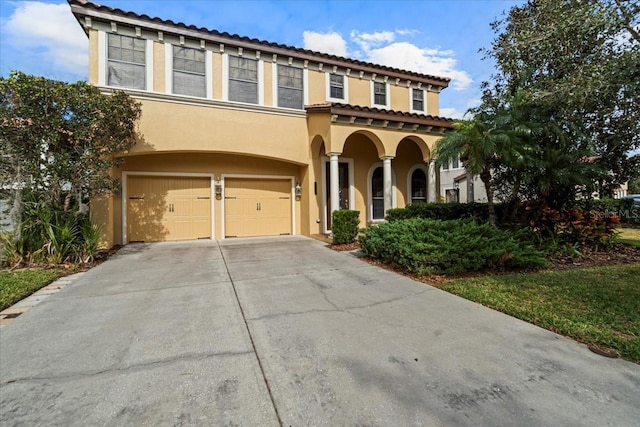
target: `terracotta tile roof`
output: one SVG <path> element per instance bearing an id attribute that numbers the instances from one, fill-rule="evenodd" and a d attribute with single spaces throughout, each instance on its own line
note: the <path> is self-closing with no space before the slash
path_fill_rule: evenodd
<path id="1" fill-rule="evenodd" d="M 304 106 L 308 113 L 321 112 L 328 112 L 332 114 L 358 117 L 409 123 L 422 124 L 430 126 L 435 126 L 449 129 L 453 129 L 453 119 L 436 116 L 383 109 L 378 108 L 339 103 L 324 103 Z"/>
<path id="2" fill-rule="evenodd" d="M 413 80 L 443 88 L 448 86 L 450 79 L 442 77 L 424 74 L 338 56 L 272 42 L 227 33 L 196 26 L 149 16 L 106 6 L 84 0 L 67 0 L 76 18 L 80 21 L 78 15 L 85 15 L 94 16 L 107 14 L 115 17 L 128 18 L 145 22 L 151 27 L 155 25 L 169 26 L 175 28 L 175 34 L 179 34 L 183 31 L 190 30 L 205 34 L 211 38 L 219 39 L 230 44 L 251 44 L 254 49 L 266 52 L 290 56 L 306 60 L 349 68 L 386 75 L 390 77 Z M 103 20 L 109 17 L 103 16 Z"/>

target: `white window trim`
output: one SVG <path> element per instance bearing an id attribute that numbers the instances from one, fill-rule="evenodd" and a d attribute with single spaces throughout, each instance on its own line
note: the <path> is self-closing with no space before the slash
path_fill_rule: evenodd
<path id="1" fill-rule="evenodd" d="M 121 87 L 108 85 L 106 74 L 107 76 L 108 57 L 107 59 L 108 44 L 107 33 L 104 31 L 99 31 L 98 34 L 99 47 L 98 58 L 98 84 L 104 86 L 121 90 L 129 90 L 130 88 Z M 147 39 L 145 41 L 145 91 L 153 91 L 153 40 Z M 115 34 L 129 37 L 138 38 L 132 35 L 115 33 Z"/>
<path id="2" fill-rule="evenodd" d="M 370 92 L 371 106 L 377 108 L 390 109 L 391 102 L 390 97 L 391 97 L 390 90 L 390 86 L 388 82 L 383 82 L 371 80 L 370 83 Z M 374 83 L 381 83 L 385 84 L 385 94 L 386 94 L 385 98 L 386 104 L 384 105 L 375 103 Z"/>
<path id="3" fill-rule="evenodd" d="M 336 102 L 341 103 L 348 104 L 349 100 L 349 92 L 348 85 L 349 77 L 343 74 L 337 73 L 325 72 L 326 88 L 326 100 L 330 102 Z M 330 87 L 330 77 L 332 74 L 339 75 L 343 76 L 343 87 L 344 99 L 338 98 L 332 98 L 330 95 L 331 92 Z"/>
<path id="4" fill-rule="evenodd" d="M 329 157 L 323 155 L 321 163 L 322 202 L 322 209 L 323 233 L 328 234 L 332 231 L 328 228 L 327 207 L 327 193 L 328 193 L 326 184 L 327 180 L 326 171 L 326 166 L 330 161 Z M 344 158 L 339 156 L 338 163 L 348 163 L 349 171 L 349 204 L 350 210 L 354 210 L 355 204 L 355 185 L 354 162 L 353 158 Z"/>
<path id="5" fill-rule="evenodd" d="M 411 113 L 424 114 L 426 114 L 427 108 L 427 97 L 426 90 L 425 90 L 421 88 L 415 88 L 411 87 L 409 93 L 409 109 Z M 421 90 L 423 93 L 423 110 L 417 110 L 413 108 L 413 91 L 416 90 Z"/>
<path id="6" fill-rule="evenodd" d="M 309 105 L 309 92 L 308 79 L 309 81 L 308 72 L 308 68 L 298 67 L 294 65 L 284 64 L 280 64 L 291 67 L 303 69 L 303 104 L 301 109 L 294 108 L 280 107 L 278 104 L 278 62 L 272 62 L 272 106 L 278 108 L 287 110 L 304 111 L 306 105 Z"/>
<path id="7" fill-rule="evenodd" d="M 165 43 L 165 93 L 175 96 L 203 99 L 203 97 L 178 94 L 173 94 L 173 47 L 174 45 L 170 43 Z M 212 64 L 212 52 L 209 50 L 205 50 L 205 99 L 213 99 L 213 90 L 211 82 Z M 196 48 L 190 47 L 196 49 Z"/>
<path id="8" fill-rule="evenodd" d="M 369 223 L 380 223 L 385 222 L 384 218 L 382 219 L 373 219 L 373 208 L 372 185 L 372 178 L 374 171 L 378 168 L 383 168 L 383 162 L 375 162 L 370 168 L 367 175 L 367 204 L 368 208 L 367 217 Z M 392 208 L 397 208 L 397 195 L 396 174 L 392 164 Z"/>
<path id="9" fill-rule="evenodd" d="M 205 75 L 206 99 L 213 99 L 213 86 L 212 82 L 213 70 L 213 52 L 210 50 L 205 50 Z"/>
<path id="10" fill-rule="evenodd" d="M 429 198 L 429 174 L 428 167 L 424 164 L 416 164 L 410 168 L 408 172 L 407 179 L 407 196 L 405 201 L 405 205 L 408 205 L 412 203 L 412 196 L 413 192 L 412 183 L 412 176 L 415 171 L 419 169 L 425 173 L 426 181 L 426 187 L 425 202 L 428 202 Z"/>
<path id="11" fill-rule="evenodd" d="M 257 64 L 258 104 L 233 101 L 229 100 L 229 54 L 224 53 L 222 59 L 222 76 L 223 80 L 222 84 L 223 88 L 223 100 L 231 103 L 243 105 L 257 105 L 264 106 L 264 63 L 263 59 L 249 58 L 257 61 L 258 65 Z M 242 58 L 246 55 L 233 55 Z"/>
<path id="12" fill-rule="evenodd" d="M 215 199 L 214 190 L 214 174 L 202 173 L 161 172 L 151 172 L 127 171 L 122 173 L 121 209 L 122 225 L 122 244 L 124 245 L 128 243 L 127 227 L 127 181 L 129 176 L 158 176 L 181 177 L 210 177 L 210 190 L 211 212 L 211 240 L 216 240 L 215 229 L 215 208 L 214 203 Z"/>
<path id="13" fill-rule="evenodd" d="M 222 204 L 221 205 L 221 235 L 220 239 L 222 240 L 226 239 L 225 200 L 225 178 L 235 179 L 233 178 L 242 179 L 252 179 L 275 180 L 289 180 L 291 184 L 291 215 L 292 221 L 291 225 L 292 229 L 291 235 L 297 235 L 296 230 L 296 208 L 295 185 L 295 177 L 286 175 L 264 175 L 242 174 L 222 174 L 221 177 L 222 192 L 221 197 Z"/>

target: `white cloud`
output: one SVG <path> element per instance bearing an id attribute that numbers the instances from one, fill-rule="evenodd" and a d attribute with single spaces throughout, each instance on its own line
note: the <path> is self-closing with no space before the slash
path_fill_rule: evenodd
<path id="1" fill-rule="evenodd" d="M 457 109 L 453 108 L 440 108 L 439 116 L 443 117 L 457 119 L 462 119 L 464 115 L 464 112 L 458 111 Z"/>
<path id="2" fill-rule="evenodd" d="M 429 48 L 421 48 L 409 42 L 395 42 L 379 48 L 371 49 L 365 52 L 368 61 L 406 70 L 438 76 L 448 77 L 452 79 L 452 87 L 456 90 L 464 90 L 470 87 L 473 81 L 467 72 L 459 69 L 453 52 L 449 50 L 441 50 Z"/>
<path id="3" fill-rule="evenodd" d="M 322 33 L 311 31 L 303 31 L 303 41 L 305 49 L 341 56 L 347 56 L 347 44 L 343 37 L 339 33 L 331 31 L 327 33 Z"/>
<path id="4" fill-rule="evenodd" d="M 357 31 L 351 31 L 350 36 L 351 40 L 358 44 L 362 50 L 367 51 L 374 47 L 379 46 L 383 44 L 393 42 L 395 39 L 395 33 L 390 31 L 385 31 L 370 33 L 361 33 Z"/>
<path id="5" fill-rule="evenodd" d="M 36 1 L 19 3 L 12 15 L 3 21 L 6 33 L 14 46 L 22 49 L 23 54 L 41 58 L 42 62 L 51 64 L 51 68 L 81 76 L 85 76 L 88 68 L 88 43 L 87 38 L 80 26 L 71 12 L 67 3 L 59 4 L 49 4 Z"/>

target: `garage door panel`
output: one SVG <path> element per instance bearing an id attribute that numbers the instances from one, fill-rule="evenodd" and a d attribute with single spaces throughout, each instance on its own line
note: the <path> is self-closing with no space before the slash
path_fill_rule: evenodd
<path id="1" fill-rule="evenodd" d="M 241 237 L 290 234 L 292 229 L 291 204 L 291 180 L 263 179 L 226 179 L 225 184 L 225 237 Z"/>
<path id="2" fill-rule="evenodd" d="M 210 178 L 143 176 L 130 176 L 127 181 L 128 196 L 127 205 L 127 232 L 129 241 L 151 241 L 184 240 L 211 237 Z"/>

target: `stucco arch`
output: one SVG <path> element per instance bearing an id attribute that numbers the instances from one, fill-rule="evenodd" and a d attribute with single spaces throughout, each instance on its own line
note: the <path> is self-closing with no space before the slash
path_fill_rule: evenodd
<path id="1" fill-rule="evenodd" d="M 404 137 L 396 143 L 394 152 L 397 157 L 397 152 L 399 147 L 404 141 L 408 141 L 412 142 L 416 144 L 420 150 L 422 154 L 424 162 L 429 162 L 431 159 L 431 150 L 427 142 L 420 137 L 415 135 L 410 135 Z"/>
<path id="2" fill-rule="evenodd" d="M 389 155 L 390 151 L 385 149 L 385 146 L 380 137 L 374 133 L 368 130 L 361 129 L 351 132 L 350 132 L 343 137 L 335 139 L 334 138 L 331 150 L 334 152 L 342 153 L 348 140 L 352 138 L 355 135 L 361 135 L 365 137 L 372 142 L 376 149 L 379 158 Z"/>

